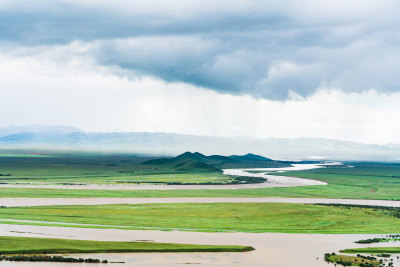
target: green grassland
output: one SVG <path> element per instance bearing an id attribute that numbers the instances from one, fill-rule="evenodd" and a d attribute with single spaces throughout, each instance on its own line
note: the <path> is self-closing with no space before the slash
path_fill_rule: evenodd
<path id="1" fill-rule="evenodd" d="M 346 249 L 339 251 L 343 253 L 356 254 L 360 253 L 371 254 L 395 254 L 400 253 L 400 247 L 368 247 L 364 248 L 358 248 Z"/>
<path id="2" fill-rule="evenodd" d="M 340 174 L 329 174 L 317 173 L 318 169 L 313 172 L 295 172 L 285 173 L 286 175 L 317 179 L 323 181 L 327 181 L 329 185 L 295 187 L 287 188 L 267 188 L 224 190 L 198 190 L 194 189 L 186 190 L 96 190 L 64 189 L 46 189 L 24 188 L 1 188 L 0 193 L 0 198 L 42 198 L 46 197 L 50 198 L 69 197 L 67 198 L 88 197 L 94 198 L 99 197 L 287 197 L 310 198 L 337 198 L 362 199 L 400 200 L 400 185 L 398 182 L 400 178 L 383 176 L 350 176 L 344 177 Z M 212 173 L 208 174 L 198 174 L 202 177 L 207 177 L 209 174 L 209 180 L 202 180 L 203 183 L 211 180 L 221 182 L 224 177 L 219 178 Z M 173 180 L 177 182 L 179 177 L 195 177 L 196 181 L 200 182 L 196 177 L 197 174 L 182 174 Z"/>
<path id="3" fill-rule="evenodd" d="M 391 233 L 400 232 L 400 226 L 397 209 L 392 210 L 360 207 L 342 206 L 333 206 L 275 203 L 182 203 L 178 204 L 152 204 L 118 205 L 74 206 L 55 206 L 33 207 L 5 208 L 0 209 L 0 218 L 4 220 L 10 219 L 19 220 L 31 220 L 39 222 L 61 223 L 86 224 L 96 224 L 88 227 L 96 228 L 103 226 L 127 229 L 172 229 L 206 231 L 272 232 L 291 233 Z M 30 224 L 28 221 L 22 224 Z"/>
<path id="4" fill-rule="evenodd" d="M 28 183 L 53 184 L 119 184 L 142 183 L 221 183 L 228 183 L 234 179 L 221 173 L 218 169 L 199 169 L 192 165 L 184 165 L 187 161 L 178 166 L 157 166 L 142 164 L 142 162 L 150 159 L 126 155 L 84 156 L 41 155 L 15 155 L 11 157 L 6 155 L 0 158 L 0 183 Z"/>
<path id="5" fill-rule="evenodd" d="M 367 163 L 348 163 L 346 164 L 355 167 L 350 167 L 333 166 L 328 168 L 324 168 L 302 171 L 298 171 L 279 173 L 275 175 L 283 175 L 304 178 L 315 179 L 329 183 L 326 187 L 302 188 L 296 188 L 296 192 L 305 196 L 315 197 L 342 198 L 378 199 L 385 199 L 400 200 L 400 164 L 390 163 L 375 163 L 371 162 Z"/>
<path id="6" fill-rule="evenodd" d="M 74 240 L 62 239 L 37 238 L 25 237 L 8 237 L 0 236 L 0 254 L 44 254 L 79 253 L 100 253 L 123 252 L 240 252 L 253 250 L 252 247 L 240 246 L 204 245 L 196 245 L 184 244 L 164 243 L 142 242 L 121 242 L 99 241 Z"/>
<path id="7" fill-rule="evenodd" d="M 353 192 L 351 187 L 338 185 L 329 185 L 325 186 L 309 186 L 289 188 L 260 188 L 256 189 L 216 190 L 196 190 L 192 189 L 188 190 L 105 190 L 87 189 L 83 190 L 79 189 L 57 189 L 35 188 L 1 188 L 0 193 L 0 198 L 93 198 L 110 197 L 114 198 L 135 197 L 218 197 L 284 197 L 307 198 L 336 198 L 359 199 L 400 200 L 399 190 L 395 188 L 386 190 L 390 192 L 383 193 L 381 189 L 379 194 L 366 190 Z"/>
<path id="8" fill-rule="evenodd" d="M 326 254 L 325 257 L 325 261 L 327 262 L 334 263 L 335 267 L 336 265 L 337 264 L 343 266 L 363 266 L 376 267 L 381 266 L 379 261 L 375 259 L 369 259 L 365 257 L 360 256 L 360 257 L 344 255 L 330 254 Z"/>
<path id="9" fill-rule="evenodd" d="M 27 184 L 31 183 L 40 184 L 125 184 L 152 183 L 175 184 L 214 184 L 237 183 L 242 182 L 234 177 L 222 175 L 222 167 L 256 166 L 260 167 L 281 166 L 288 166 L 287 163 L 272 160 L 251 154 L 228 157 L 215 155 L 211 156 L 206 156 L 202 154 L 186 152 L 176 157 L 168 158 L 139 157 L 134 155 L 124 154 L 108 154 L 50 153 L 36 153 L 21 152 L 13 154 L 9 152 L 0 154 L 0 183 L 12 183 Z M 257 181 L 246 181 L 252 183 Z"/>
<path id="10" fill-rule="evenodd" d="M 233 181 L 234 177 L 228 177 L 204 164 L 211 162 L 221 162 L 222 156 L 210 156 L 205 158 L 199 166 L 196 162 L 196 153 L 189 154 L 186 158 L 182 156 L 166 160 L 154 160 L 162 163 L 158 166 L 151 164 L 144 164 L 142 162 L 153 159 L 126 155 L 76 154 L 48 154 L 49 158 L 35 157 L 0 157 L 0 183 L 27 183 L 36 182 L 46 184 L 123 184 L 146 183 L 182 183 L 186 184 L 209 183 L 229 183 Z M 0 197 L 6 198 L 23 197 L 289 197 L 312 198 L 340 198 L 400 200 L 400 164 L 388 163 L 347 163 L 345 164 L 355 166 L 351 168 L 338 166 L 302 171 L 295 171 L 280 173 L 272 173 L 276 175 L 285 175 L 326 181 L 329 185 L 282 188 L 269 188 L 226 190 L 136 190 L 86 190 L 52 189 L 6 188 L 0 189 Z"/>
<path id="11" fill-rule="evenodd" d="M 31 178 L 19 177 L 10 177 L 0 176 L 0 183 L 7 183 L 28 184 L 32 183 L 37 184 L 74 185 L 93 184 L 101 185 L 102 184 L 127 184 L 125 185 L 134 184 L 204 184 L 209 183 L 220 184 L 229 183 L 234 181 L 234 177 L 225 175 L 219 172 L 201 173 L 172 173 L 154 174 L 128 175 L 103 174 L 101 175 L 91 177 L 86 175 L 78 176 L 38 176 L 37 178 L 29 177 Z"/>

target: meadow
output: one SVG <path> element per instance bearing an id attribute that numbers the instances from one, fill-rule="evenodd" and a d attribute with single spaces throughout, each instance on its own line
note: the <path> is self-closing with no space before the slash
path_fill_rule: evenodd
<path id="1" fill-rule="evenodd" d="M 307 198 L 331 198 L 356 199 L 400 200 L 400 185 L 392 181 L 398 178 L 378 177 L 374 178 L 368 177 L 357 177 L 357 179 L 364 184 L 359 185 L 350 179 L 336 182 L 334 176 L 328 185 L 307 186 L 286 188 L 263 188 L 226 190 L 222 189 L 199 189 L 157 190 L 124 190 L 66 189 L 28 188 L 1 188 L 0 193 L 0 198 L 77 198 L 86 197 L 90 198 L 109 197 L 206 197 L 284 197 Z M 324 175 L 316 176 L 321 180 L 327 180 Z M 304 174 L 300 174 L 291 172 L 290 175 L 306 176 Z"/>
<path id="2" fill-rule="evenodd" d="M 399 209 L 383 209 L 349 206 L 337 206 L 273 203 L 180 203 L 174 204 L 98 205 L 94 206 L 53 206 L 6 208 L 0 209 L 1 223 L 36 224 L 46 222 L 50 225 L 72 227 L 144 229 L 210 231 L 268 232 L 287 233 L 391 233 L 400 232 Z M 8 219 L 15 220 L 28 220 L 21 222 L 4 221 Z"/>
<path id="3" fill-rule="evenodd" d="M 307 188 L 296 188 L 298 193 L 305 196 L 316 197 L 333 197 L 336 195 L 340 198 L 380 199 L 395 200 L 400 200 L 400 164 L 396 163 L 355 162 L 348 162 L 343 166 L 333 166 L 326 168 L 322 168 L 303 171 L 298 171 L 273 174 L 320 180 L 329 183 L 325 188 L 315 187 L 315 189 Z"/>
<path id="4" fill-rule="evenodd" d="M 361 255 L 355 256 L 342 255 L 338 255 L 334 253 L 330 254 L 331 253 L 326 253 L 324 258 L 326 262 L 335 264 L 333 265 L 336 266 L 347 266 L 376 267 L 382 266 L 378 260 L 374 257 L 366 257 Z"/>
<path id="5" fill-rule="evenodd" d="M 346 249 L 339 251 L 343 253 L 356 254 L 360 253 L 373 254 L 383 253 L 386 254 L 396 254 L 400 253 L 400 247 L 368 247 L 364 248 L 358 248 Z"/>
<path id="6" fill-rule="evenodd" d="M 240 252 L 252 250 L 254 248 L 243 246 L 202 245 L 179 244 L 167 243 L 143 242 L 122 242 L 100 241 L 73 240 L 67 239 L 57 239 L 25 237 L 8 237 L 0 236 L 0 254 L 54 254 L 77 253 L 105 253 L 128 252 Z"/>
<path id="7" fill-rule="evenodd" d="M 126 184 L 159 183 L 165 184 L 172 183 L 194 184 L 201 183 L 229 183 L 235 179 L 229 176 L 223 175 L 222 171 L 194 169 L 178 169 L 171 166 L 156 166 L 141 164 L 152 157 L 141 157 L 126 155 L 106 155 L 96 154 L 92 155 L 78 154 L 53 154 L 46 155 L 38 154 L 3 154 L 0 157 L 0 183 L 14 183 L 57 184 Z"/>
<path id="8" fill-rule="evenodd" d="M 75 205 L 67 206 L 9 207 L 0 208 L 0 224 L 10 224 L 109 229 L 170 230 L 211 232 L 296 233 L 355 234 L 387 234 L 400 232 L 400 209 L 361 206 L 296 204 L 280 203 L 168 203 L 164 204 Z M 220 184 L 233 182 L 235 177 L 222 175 L 222 161 L 227 157 L 215 156 L 207 157 L 194 153 L 188 153 L 172 159 L 154 160 L 150 157 L 140 157 L 124 154 L 116 155 L 93 153 L 19 154 L 5 153 L 0 156 L 0 183 L 77 185 L 75 184 L 144 184 L 149 183 L 160 184 Z M 326 181 L 327 185 L 280 188 L 267 188 L 215 190 L 198 189 L 166 190 L 143 190 L 57 189 L 5 187 L 0 189 L 0 198 L 43 198 L 166 197 L 280 197 L 375 199 L 400 200 L 400 164 L 348 162 L 342 166 L 271 174 L 297 177 Z M 145 252 L 194 252 L 198 251 L 235 252 L 252 250 L 252 247 L 236 246 L 218 246 L 133 242 L 106 242 L 15 237 L 0 237 L 0 253 L 46 253 Z M 347 253 L 399 253 L 398 248 L 365 248 L 361 250 L 343 250 Z M 246 167 L 246 159 L 236 166 Z M 356 261 L 356 257 L 345 256 L 347 260 Z M 265 161 L 269 164 L 288 164 Z"/>
<path id="9" fill-rule="evenodd" d="M 334 198 L 367 199 L 400 200 L 400 164 L 390 163 L 366 163 L 348 162 L 343 166 L 338 166 L 302 171 L 295 171 L 271 174 L 276 175 L 282 175 L 321 180 L 329 185 L 293 187 L 289 188 L 267 188 L 224 190 L 95 190 L 65 189 L 11 188 L 1 188 L 0 193 L 1 198 L 11 198 L 46 197 L 50 198 L 65 197 L 73 198 L 78 197 L 215 197 L 288 197 L 311 198 Z M 177 171 L 172 165 L 158 166 L 142 164 L 142 162 L 151 158 L 136 157 L 131 155 L 71 154 L 57 154 L 23 157 L 0 157 L 0 183 L 31 183 L 54 184 L 120 184 L 155 183 L 172 184 L 176 183 L 189 184 L 209 184 L 229 183 L 234 181 L 234 177 L 224 176 L 221 171 L 213 171 L 189 168 Z"/>

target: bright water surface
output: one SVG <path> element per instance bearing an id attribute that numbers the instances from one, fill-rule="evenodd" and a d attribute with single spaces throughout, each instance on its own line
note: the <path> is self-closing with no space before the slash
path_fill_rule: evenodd
<path id="1" fill-rule="evenodd" d="M 328 267 L 323 258 L 324 253 L 331 252 L 337 252 L 341 249 L 359 247 L 372 246 L 368 245 L 354 244 L 356 240 L 376 237 L 380 235 L 294 234 L 268 233 L 211 233 L 176 231 L 137 230 L 105 229 L 75 228 L 47 226 L 36 226 L 0 224 L 0 236 L 18 236 L 113 241 L 135 241 L 146 240 L 158 242 L 196 244 L 239 245 L 247 245 L 252 246 L 257 250 L 243 253 L 123 253 L 101 254 L 71 254 L 70 256 L 77 257 L 106 259 L 110 261 L 125 261 L 121 266 L 142 266 L 146 267 L 177 266 L 191 264 L 203 266 L 254 266 L 289 267 L 287 266 Z M 227 202 L 274 202 L 297 203 L 334 203 L 391 206 L 400 207 L 400 202 L 396 201 L 337 199 L 275 198 L 96 198 L 40 199 L 35 198 L 31 199 L 0 199 L 0 205 L 11 206 L 68 205 L 80 205 L 155 203 L 204 203 Z M 263 177 L 268 179 L 268 183 L 253 185 L 235 185 L 230 189 L 247 188 L 253 188 L 245 186 L 259 186 L 263 187 L 282 186 L 320 185 L 325 183 L 313 180 L 269 175 L 260 173 L 256 174 L 249 173 L 244 170 L 224 170 L 226 174 Z M 0 267 L 57 266 L 61 267 L 94 266 L 93 264 L 12 262 L 0 262 Z M 278 171 L 321 167 L 314 164 L 298 164 L 301 165 L 286 168 L 262 169 L 268 171 Z M 171 186 L 153 185 L 151 189 L 178 189 Z M 373 246 L 398 246 L 398 243 L 387 243 L 373 244 Z M 201 189 L 196 185 L 185 186 L 184 189 Z M 95 265 L 100 266 L 118 265 L 112 263 Z M 150 189 L 139 186 L 131 186 L 137 189 Z M 400 266 L 399 262 L 396 258 L 394 266 Z M 95 189 L 101 189 L 105 186 L 110 189 L 107 185 L 99 186 Z M 213 189 L 216 187 L 211 185 L 207 189 Z M 73 188 L 70 186 L 62 186 L 62 188 Z M 77 189 L 89 189 L 85 186 Z M 120 189 L 131 189 L 124 186 Z M 228 189 L 224 185 L 220 188 Z"/>

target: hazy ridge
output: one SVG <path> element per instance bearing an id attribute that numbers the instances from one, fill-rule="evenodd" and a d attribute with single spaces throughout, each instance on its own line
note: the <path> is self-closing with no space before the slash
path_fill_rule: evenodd
<path id="1" fill-rule="evenodd" d="M 26 126 L 24 127 L 12 127 L 0 128 L 0 146 L 4 148 L 31 148 L 54 149 L 77 149 L 140 153 L 170 155 L 177 155 L 189 150 L 198 151 L 204 154 L 216 154 L 225 155 L 254 153 L 276 159 L 326 159 L 396 161 L 400 156 L 400 145 L 384 145 L 364 144 L 330 139 L 310 138 L 299 138 L 295 139 L 281 138 L 268 138 L 264 139 L 248 137 L 226 137 L 202 136 L 167 133 L 136 132 L 90 133 L 84 132 L 74 127 L 66 126 Z"/>

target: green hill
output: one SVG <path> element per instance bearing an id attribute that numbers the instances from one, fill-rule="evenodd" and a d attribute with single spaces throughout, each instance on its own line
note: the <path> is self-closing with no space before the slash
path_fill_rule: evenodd
<path id="1" fill-rule="evenodd" d="M 189 172 L 187 171 L 196 172 L 209 172 L 213 171 L 222 172 L 221 168 L 208 164 L 209 161 L 206 156 L 198 152 L 194 153 L 186 152 L 174 158 L 167 158 L 155 159 L 143 162 L 143 164 L 147 165 L 151 165 L 158 166 L 174 170 L 175 171 L 182 171 Z"/>
<path id="2" fill-rule="evenodd" d="M 221 169 L 220 168 L 209 165 L 206 163 L 199 161 L 188 159 L 183 159 L 169 166 L 169 167 L 175 170 L 176 171 L 191 171 L 195 172 L 206 171 L 210 172 L 213 171 L 221 171 Z"/>
<path id="3" fill-rule="evenodd" d="M 285 162 L 271 160 L 271 159 L 250 153 L 242 156 L 236 155 L 225 157 L 227 156 L 216 155 L 206 156 L 198 152 L 186 152 L 173 158 L 165 158 L 155 159 L 143 162 L 143 164 L 148 165 L 160 166 L 165 167 L 179 171 L 221 171 L 222 168 L 248 168 L 257 167 L 261 168 L 290 166 L 290 164 Z"/>
<path id="4" fill-rule="evenodd" d="M 238 155 L 233 155 L 228 158 L 230 158 L 239 161 L 274 161 L 270 159 L 262 156 L 257 155 L 250 153 L 248 153 L 248 154 L 240 156 Z"/>

